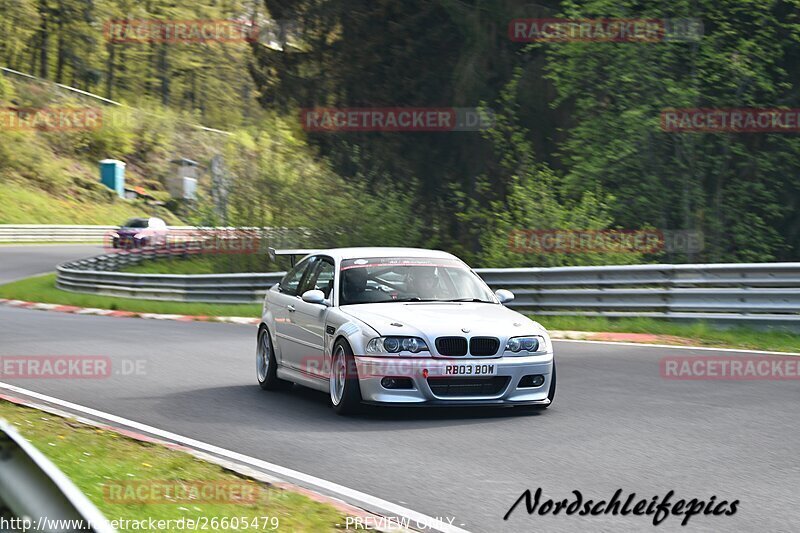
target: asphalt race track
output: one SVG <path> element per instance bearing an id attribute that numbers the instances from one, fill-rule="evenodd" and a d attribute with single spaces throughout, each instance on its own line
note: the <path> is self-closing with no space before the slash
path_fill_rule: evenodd
<path id="1" fill-rule="evenodd" d="M 558 392 L 555 405 L 543 414 L 521 415 L 513 410 L 377 410 L 357 418 L 340 418 L 328 407 L 326 395 L 297 387 L 287 392 L 261 392 L 255 378 L 255 327 L 229 324 L 165 321 L 73 315 L 0 306 L 0 356 L 51 355 L 109 356 L 113 361 L 111 377 L 103 379 L 1 379 L 14 385 L 141 422 L 339 483 L 432 516 L 445 518 L 470 531 L 640 531 L 652 528 L 652 516 L 528 516 L 521 504 L 507 522 L 501 518 L 525 489 L 542 488 L 546 498 L 572 498 L 572 490 L 580 490 L 585 499 L 609 499 L 617 489 L 648 499 L 675 490 L 674 499 L 741 500 L 735 516 L 694 516 L 683 529 L 679 517 L 667 517 L 657 531 L 796 531 L 800 516 L 796 493 L 800 482 L 800 383 L 796 381 L 675 381 L 660 378 L 659 358 L 669 355 L 723 355 L 717 352 L 556 341 Z M 128 375 L 136 361 L 144 361 L 141 375 Z"/>
<path id="2" fill-rule="evenodd" d="M 25 277 L 54 271 L 57 264 L 68 261 L 103 254 L 105 249 L 100 245 L 47 245 L 43 246 L 31 245 L 10 246 L 2 245 L 0 249 L 0 284 L 10 282 Z"/>

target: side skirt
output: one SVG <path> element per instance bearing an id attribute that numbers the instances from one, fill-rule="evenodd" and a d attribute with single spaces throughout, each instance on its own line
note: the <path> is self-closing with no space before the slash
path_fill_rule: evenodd
<path id="1" fill-rule="evenodd" d="M 323 377 L 292 369 L 285 368 L 279 365 L 276 371 L 279 378 L 290 381 L 300 385 L 324 392 L 329 392 L 329 380 L 327 377 Z"/>

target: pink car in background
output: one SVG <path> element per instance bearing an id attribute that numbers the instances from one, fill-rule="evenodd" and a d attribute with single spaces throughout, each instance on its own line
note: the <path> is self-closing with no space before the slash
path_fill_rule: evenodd
<path id="1" fill-rule="evenodd" d="M 168 228 L 166 224 L 162 219 L 155 217 L 148 218 L 138 218 L 130 219 L 117 230 L 112 236 L 112 244 L 113 248 L 119 248 L 128 249 L 163 244 L 167 241 Z"/>

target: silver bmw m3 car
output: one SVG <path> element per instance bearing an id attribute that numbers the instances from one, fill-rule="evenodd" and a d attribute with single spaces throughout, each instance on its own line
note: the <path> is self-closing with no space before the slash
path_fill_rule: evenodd
<path id="1" fill-rule="evenodd" d="M 271 251 L 271 255 L 306 255 L 266 294 L 257 342 L 257 378 L 262 389 L 280 389 L 294 383 L 327 392 L 334 408 L 340 415 L 355 412 L 362 404 L 416 406 L 522 406 L 543 410 L 553 403 L 556 387 L 556 371 L 551 340 L 542 325 L 504 306 L 515 296 L 507 290 L 492 291 L 474 271 L 458 258 L 446 252 L 409 248 L 346 248 L 314 251 L 300 250 Z"/>

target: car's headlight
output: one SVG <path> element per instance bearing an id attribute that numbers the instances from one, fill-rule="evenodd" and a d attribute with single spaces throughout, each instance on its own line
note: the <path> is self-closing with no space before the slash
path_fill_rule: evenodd
<path id="1" fill-rule="evenodd" d="M 379 337 L 371 339 L 367 344 L 366 349 L 367 353 L 372 354 L 391 354 L 405 352 L 417 353 L 423 351 L 429 351 L 427 345 L 423 339 L 416 337 L 408 337 L 393 336 L 389 337 Z"/>
<path id="2" fill-rule="evenodd" d="M 540 336 L 525 336 L 523 337 L 513 337 L 509 339 L 506 345 L 505 351 L 515 353 L 532 353 L 545 350 L 546 346 L 544 337 Z"/>

